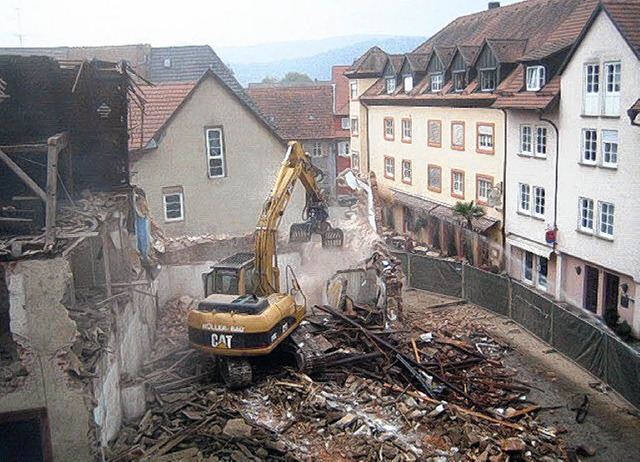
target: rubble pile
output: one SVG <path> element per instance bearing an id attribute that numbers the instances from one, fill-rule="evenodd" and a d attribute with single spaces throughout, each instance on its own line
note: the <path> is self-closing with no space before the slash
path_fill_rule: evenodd
<path id="1" fill-rule="evenodd" d="M 186 346 L 186 314 L 195 302 L 186 296 L 168 305 L 162 320 L 157 352 L 146 365 L 145 379 L 149 409 L 141 420 L 124 429 L 108 452 L 109 460 L 128 460 L 132 459 L 213 461 L 232 460 L 344 460 L 444 461 L 449 460 L 500 461 L 509 460 L 550 461 L 566 459 L 567 455 L 557 430 L 540 425 L 535 418 L 541 407 L 527 400 L 528 385 L 517 380 L 515 371 L 504 366 L 502 360 L 507 348 L 466 319 L 446 319 L 430 314 L 385 330 L 383 314 L 376 309 L 354 306 L 350 317 L 329 307 L 316 306 L 308 321 L 314 329 L 335 345 L 320 371 L 296 372 L 286 358 L 271 357 L 256 363 L 255 383 L 244 390 L 226 391 L 218 380 L 213 363 Z"/>

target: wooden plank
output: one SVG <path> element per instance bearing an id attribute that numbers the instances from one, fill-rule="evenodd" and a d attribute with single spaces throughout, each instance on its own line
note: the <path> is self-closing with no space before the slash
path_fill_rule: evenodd
<path id="1" fill-rule="evenodd" d="M 106 225 L 104 225 L 101 233 L 102 243 L 102 250 L 104 270 L 105 274 L 106 293 L 109 298 L 112 294 L 112 284 L 110 268 L 109 251 L 109 239 L 106 228 Z"/>
<path id="2" fill-rule="evenodd" d="M 34 180 L 11 159 L 9 157 L 1 148 L 0 150 L 0 159 L 26 184 L 30 187 L 32 191 L 38 195 L 42 200 L 46 202 L 47 198 L 46 194 Z"/>
<path id="3" fill-rule="evenodd" d="M 33 219 L 29 218 L 9 217 L 0 217 L 0 222 L 5 223 L 33 223 Z"/>
<path id="4" fill-rule="evenodd" d="M 47 144 L 23 144 L 21 145 L 12 145 L 0 146 L 0 150 L 1 150 L 8 154 L 15 153 L 43 152 L 42 153 L 47 151 Z"/>
<path id="5" fill-rule="evenodd" d="M 57 191 L 58 175 L 58 164 L 59 154 L 66 143 L 66 134 L 58 134 L 48 139 L 47 164 L 46 210 L 45 221 L 45 246 L 53 246 L 56 236 Z"/>

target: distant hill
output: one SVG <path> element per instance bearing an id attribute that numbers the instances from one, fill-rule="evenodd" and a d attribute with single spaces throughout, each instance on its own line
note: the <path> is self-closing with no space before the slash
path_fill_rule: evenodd
<path id="1" fill-rule="evenodd" d="M 246 47 L 220 48 L 216 51 L 225 63 L 230 66 L 239 82 L 245 87 L 248 83 L 260 82 L 266 77 L 282 78 L 286 73 L 291 71 L 304 73 L 317 80 L 330 80 L 331 66 L 343 64 L 349 65 L 371 47 L 376 45 L 389 53 L 402 53 L 411 51 L 427 39 L 423 37 L 368 36 L 367 35 L 339 37 L 317 41 L 284 42 Z M 265 62 L 267 57 L 285 57 L 281 59 L 275 59 Z"/>

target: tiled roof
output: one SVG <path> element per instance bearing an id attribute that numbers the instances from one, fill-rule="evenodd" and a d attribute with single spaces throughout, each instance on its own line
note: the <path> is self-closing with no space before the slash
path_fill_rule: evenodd
<path id="1" fill-rule="evenodd" d="M 383 50 L 376 46 L 374 46 L 354 62 L 354 63 L 347 71 L 347 76 L 351 78 L 355 78 L 378 77 L 383 71 L 388 59 L 388 55 Z"/>
<path id="2" fill-rule="evenodd" d="M 527 40 L 492 39 L 488 39 L 486 43 L 490 47 L 497 59 L 501 63 L 516 63 L 524 54 L 527 42 Z"/>
<path id="3" fill-rule="evenodd" d="M 286 140 L 298 140 L 331 138 L 333 134 L 333 91 L 332 84 L 328 82 L 314 84 L 290 86 L 274 85 L 252 85 L 246 90 L 254 100 L 282 138 Z"/>
<path id="4" fill-rule="evenodd" d="M 461 45 L 457 47 L 461 54 L 467 66 L 471 66 L 475 60 L 479 51 L 480 51 L 480 46 L 468 45 Z"/>
<path id="5" fill-rule="evenodd" d="M 603 6 L 607 13 L 629 45 L 640 60 L 640 0 L 603 0 Z"/>
<path id="6" fill-rule="evenodd" d="M 140 107 L 134 103 L 129 105 L 129 150 L 135 150 L 144 148 L 176 110 L 194 88 L 196 83 L 166 83 L 153 86 L 144 86 L 140 87 L 144 99 L 146 100 L 144 106 L 144 114 Z"/>
<path id="7" fill-rule="evenodd" d="M 445 68 L 449 65 L 452 58 L 455 52 L 455 47 L 451 46 L 435 46 L 434 50 L 441 62 Z"/>
<path id="8" fill-rule="evenodd" d="M 452 223 L 461 225 L 467 222 L 462 218 L 453 211 L 453 207 L 435 202 L 427 199 L 403 192 L 394 188 L 390 188 L 393 194 L 395 202 L 402 204 L 413 209 Z M 472 225 L 474 230 L 480 233 L 484 233 L 494 226 L 499 223 L 499 220 L 484 216 L 472 218 Z"/>
<path id="9" fill-rule="evenodd" d="M 630 109 L 637 111 L 640 111 L 640 99 L 638 99 Z"/>
<path id="10" fill-rule="evenodd" d="M 545 85 L 542 89 L 536 92 L 529 92 L 525 91 L 509 94 L 499 95 L 492 107 L 503 109 L 509 108 L 510 109 L 547 110 L 554 106 L 558 102 L 560 93 L 560 76 L 556 75 L 552 80 Z M 522 82 L 522 73 L 520 73 L 520 82 Z"/>
<path id="11" fill-rule="evenodd" d="M 349 103 L 350 99 L 349 86 L 349 80 L 345 75 L 345 73 L 350 66 L 332 66 L 332 82 L 335 86 L 335 114 L 348 116 L 349 112 Z"/>
<path id="12" fill-rule="evenodd" d="M 425 72 L 430 58 L 430 54 L 426 53 L 407 53 L 405 56 L 409 63 L 410 68 L 412 72 Z"/>
<path id="13" fill-rule="evenodd" d="M 596 5 L 597 0 L 530 0 L 457 18 L 427 41 L 415 49 L 416 52 L 427 52 L 437 46 L 480 45 L 487 39 L 528 40 L 524 52 L 528 54 L 549 43 L 562 41 L 567 38 L 575 40 Z"/>

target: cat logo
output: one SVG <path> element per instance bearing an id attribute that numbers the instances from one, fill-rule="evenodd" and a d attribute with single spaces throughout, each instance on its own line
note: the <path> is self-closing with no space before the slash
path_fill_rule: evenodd
<path id="1" fill-rule="evenodd" d="M 211 336 L 211 346 L 215 348 L 217 347 L 222 348 L 226 348 L 231 349 L 231 344 L 233 335 L 218 334 L 214 333 Z"/>

